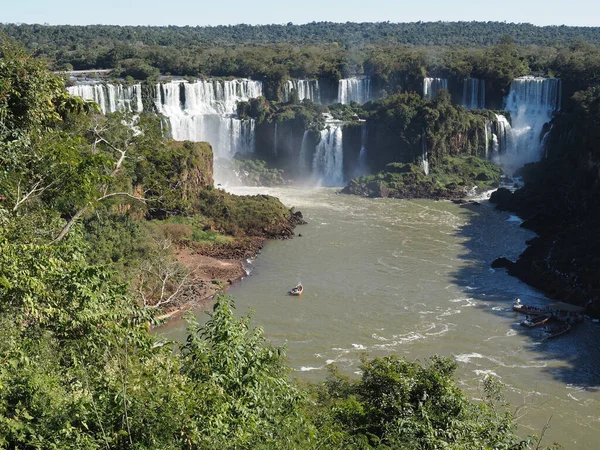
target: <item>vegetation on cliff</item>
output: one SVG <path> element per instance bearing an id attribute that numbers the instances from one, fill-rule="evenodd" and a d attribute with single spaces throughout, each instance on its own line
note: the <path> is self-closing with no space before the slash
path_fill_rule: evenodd
<path id="1" fill-rule="evenodd" d="M 498 185 L 501 173 L 501 169 L 485 160 L 472 156 L 468 157 L 445 157 L 434 166 L 427 176 L 424 172 L 423 167 L 408 163 L 389 163 L 384 170 L 376 174 L 363 176 L 354 179 L 343 189 L 344 193 L 373 197 L 452 199 L 461 198 L 474 190 L 481 191 L 490 189 Z"/>

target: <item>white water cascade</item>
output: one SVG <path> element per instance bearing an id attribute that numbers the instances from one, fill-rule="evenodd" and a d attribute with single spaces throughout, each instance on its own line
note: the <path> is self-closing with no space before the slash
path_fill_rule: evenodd
<path id="1" fill-rule="evenodd" d="M 496 120 L 492 126 L 492 137 L 493 143 L 494 159 L 498 159 L 498 155 L 504 155 L 512 149 L 513 145 L 513 131 L 510 123 L 504 115 L 496 115 Z"/>
<path id="2" fill-rule="evenodd" d="M 72 95 L 81 97 L 86 100 L 91 100 L 97 103 L 100 107 L 102 113 L 105 114 L 118 111 L 133 112 L 137 113 L 142 112 L 143 107 L 140 83 L 130 86 L 125 86 L 118 84 L 92 83 L 94 84 L 80 84 L 67 87 L 68 92 Z"/>
<path id="3" fill-rule="evenodd" d="M 343 167 L 343 162 L 342 127 L 341 123 L 337 123 L 331 122 L 321 133 L 320 140 L 316 147 L 313 159 L 313 175 L 319 179 L 320 184 L 327 186 L 341 186 L 344 184 Z"/>
<path id="4" fill-rule="evenodd" d="M 367 158 L 367 144 L 368 130 L 366 121 L 361 121 L 361 145 L 358 160 L 358 169 L 359 175 L 363 175 L 367 173 L 366 156 Z"/>
<path id="5" fill-rule="evenodd" d="M 527 76 L 513 79 L 509 93 L 505 100 L 505 109 L 510 112 L 512 121 L 512 136 L 513 142 L 511 146 L 507 148 L 507 156 L 502 163 L 509 168 L 515 169 L 526 163 L 538 161 L 543 155 L 541 144 L 543 126 L 550 121 L 554 112 L 560 109 L 561 84 L 559 79 Z"/>
<path id="6" fill-rule="evenodd" d="M 184 81 L 174 81 L 166 83 L 160 83 L 156 85 L 154 102 L 158 112 L 168 118 L 172 137 L 176 140 L 207 141 L 212 145 L 215 159 L 220 158 L 230 159 L 237 152 L 254 152 L 254 120 L 241 120 L 237 118 L 237 103 L 262 95 L 262 82 L 245 79 L 228 81 L 216 80 L 201 80 L 191 83 Z"/>
<path id="7" fill-rule="evenodd" d="M 430 100 L 434 98 L 441 89 L 448 89 L 448 84 L 447 79 L 443 78 L 435 78 L 425 77 L 423 83 L 423 97 Z"/>
<path id="8" fill-rule="evenodd" d="M 473 78 L 468 78 L 463 80 L 463 94 L 462 105 L 468 109 L 485 109 L 485 80 Z"/>
<path id="9" fill-rule="evenodd" d="M 355 77 L 339 80 L 338 87 L 338 103 L 347 104 L 354 102 L 361 104 L 366 103 L 372 99 L 371 86 L 371 81 L 369 77 L 364 76 L 360 77 Z"/>
<path id="10" fill-rule="evenodd" d="M 309 131 L 305 130 L 303 134 L 299 156 L 298 166 L 301 171 L 305 171 L 307 168 L 307 154 L 309 150 L 308 147 L 308 137 Z"/>
<path id="11" fill-rule="evenodd" d="M 307 99 L 317 103 L 321 103 L 319 85 L 318 80 L 295 80 L 288 80 L 284 87 L 284 101 L 289 102 L 292 98 L 292 92 L 295 91 L 298 97 L 298 102 Z"/>
<path id="12" fill-rule="evenodd" d="M 422 146 L 421 165 L 425 175 L 429 175 L 429 166 L 427 149 L 426 138 L 425 130 L 423 129 L 422 133 L 421 142 Z"/>

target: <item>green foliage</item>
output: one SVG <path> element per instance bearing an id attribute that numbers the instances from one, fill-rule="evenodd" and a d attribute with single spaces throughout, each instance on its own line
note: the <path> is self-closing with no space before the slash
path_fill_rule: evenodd
<path id="1" fill-rule="evenodd" d="M 361 379 L 355 380 L 342 377 L 334 370 L 316 397 L 319 406 L 327 412 L 317 418 L 321 423 L 321 427 L 336 430 L 331 435 L 336 448 L 382 448 L 427 449 L 447 448 L 456 449 L 476 449 L 487 448 L 510 449 L 527 448 L 527 441 L 521 441 L 514 434 L 515 428 L 512 415 L 496 409 L 490 397 L 485 403 L 476 404 L 469 402 L 452 379 L 457 365 L 453 360 L 436 357 L 432 357 L 426 366 L 393 357 L 363 359 Z"/>
<path id="2" fill-rule="evenodd" d="M 342 192 L 373 197 L 420 198 L 461 198 L 474 189 L 481 191 L 489 189 L 498 185 L 502 170 L 497 166 L 485 160 L 471 156 L 469 157 L 444 157 L 433 166 L 428 176 L 421 167 L 413 164 L 405 163 L 390 163 L 378 174 L 362 176 L 352 180 Z"/>
<path id="3" fill-rule="evenodd" d="M 277 237 L 291 235 L 290 212 L 277 198 L 266 195 L 244 196 L 237 196 L 218 189 L 203 190 L 199 196 L 199 201 L 198 211 L 203 215 L 209 218 L 213 228 L 234 236 L 247 235 L 254 236 Z"/>
<path id="4" fill-rule="evenodd" d="M 283 178 L 283 170 L 277 169 L 273 169 L 266 167 L 265 161 L 259 160 L 246 155 L 239 156 L 237 154 L 232 162 L 232 170 L 239 174 L 238 177 L 243 184 L 249 186 L 275 186 L 284 184 L 285 182 Z"/>

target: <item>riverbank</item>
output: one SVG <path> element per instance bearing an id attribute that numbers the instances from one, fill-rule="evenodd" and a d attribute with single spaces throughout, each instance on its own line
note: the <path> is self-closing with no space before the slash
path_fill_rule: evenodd
<path id="1" fill-rule="evenodd" d="M 173 255 L 176 261 L 184 267 L 188 273 L 185 291 L 175 302 L 167 304 L 159 318 L 168 319 L 179 317 L 187 311 L 193 308 L 202 308 L 209 304 L 218 293 L 225 290 L 249 274 L 247 270 L 248 261 L 257 256 L 269 238 L 262 236 L 247 236 L 226 244 L 194 245 L 187 242 L 178 244 Z M 294 235 L 294 228 L 298 225 L 306 224 L 300 211 L 290 212 L 288 224 L 279 235 L 270 237 L 273 239 L 291 239 Z"/>
<path id="2" fill-rule="evenodd" d="M 177 262 L 186 268 L 189 274 L 189 286 L 186 291 L 176 303 L 170 304 L 165 308 L 164 313 L 159 316 L 162 320 L 180 317 L 191 308 L 202 308 L 209 304 L 217 294 L 248 275 L 245 265 L 248 260 L 257 256 L 267 239 L 258 237 L 246 240 L 244 244 L 231 247 L 225 247 L 217 246 L 201 248 L 193 248 L 181 245 L 175 250 L 174 255 Z"/>

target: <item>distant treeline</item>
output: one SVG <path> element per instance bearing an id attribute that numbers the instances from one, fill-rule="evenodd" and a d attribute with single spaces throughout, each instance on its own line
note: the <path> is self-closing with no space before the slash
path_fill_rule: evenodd
<path id="1" fill-rule="evenodd" d="M 486 46 L 498 43 L 502 36 L 509 35 L 519 45 L 569 45 L 575 40 L 581 40 L 600 45 L 600 27 L 547 26 L 541 27 L 526 23 L 522 24 L 498 22 L 441 22 L 392 23 L 388 22 L 368 23 L 352 23 L 314 22 L 302 25 L 295 25 L 291 22 L 285 25 L 249 25 L 243 24 L 227 26 L 182 27 L 176 26 L 116 26 L 108 25 L 74 26 L 23 25 L 9 24 L 0 25 L 1 31 L 33 48 L 48 46 L 68 47 L 74 44 L 101 46 L 110 43 L 136 43 L 155 46 L 218 45 L 287 43 L 298 44 L 311 44 L 336 43 L 346 46 L 369 44 L 437 45 Z"/>

